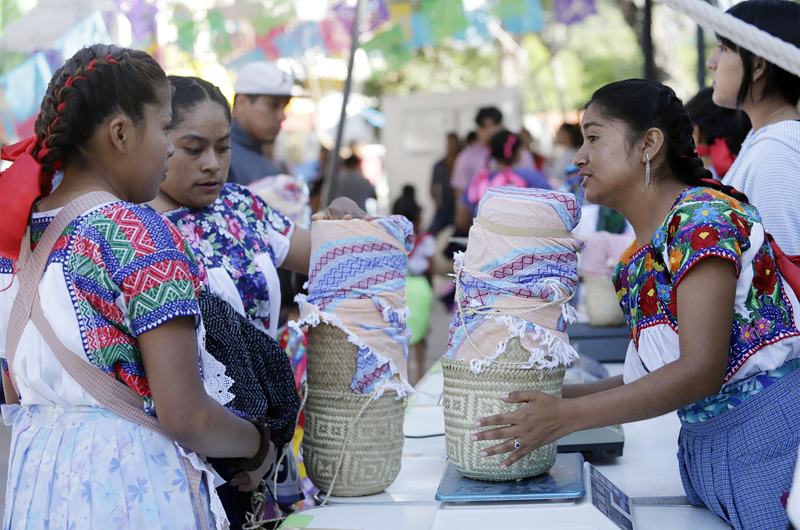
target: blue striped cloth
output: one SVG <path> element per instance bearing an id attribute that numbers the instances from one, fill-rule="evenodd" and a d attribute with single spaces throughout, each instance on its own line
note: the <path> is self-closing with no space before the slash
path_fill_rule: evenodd
<path id="1" fill-rule="evenodd" d="M 707 421 L 692 424 L 683 422 L 679 438 L 678 460 L 682 481 L 689 501 L 693 504 L 706 506 L 736 529 L 786 529 L 789 523 L 787 513 L 780 499 L 791 487 L 800 440 L 800 369 L 796 369 L 742 404 Z"/>
<path id="2" fill-rule="evenodd" d="M 743 144 L 738 157 L 723 179 L 723 183 L 734 187 L 747 195 L 751 204 L 758 209 L 765 227 L 773 236 L 783 251 L 789 255 L 800 255 L 800 226 L 796 212 L 796 201 L 800 194 L 800 121 L 783 121 L 762 128 L 756 132 L 750 131 Z"/>

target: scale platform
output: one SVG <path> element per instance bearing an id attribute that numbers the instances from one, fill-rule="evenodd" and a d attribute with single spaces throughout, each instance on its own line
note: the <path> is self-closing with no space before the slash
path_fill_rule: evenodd
<path id="1" fill-rule="evenodd" d="M 611 457 L 621 457 L 623 453 L 624 442 L 625 438 L 623 429 L 621 424 L 571 433 L 558 441 L 558 453 L 581 453 L 591 461 Z"/>
<path id="2" fill-rule="evenodd" d="M 581 498 L 586 494 L 583 477 L 584 459 L 580 453 L 559 453 L 553 467 L 546 473 L 530 478 L 504 482 L 481 481 L 467 478 L 461 475 L 448 460 L 435 498 L 443 502 L 492 502 L 526 500 L 560 500 Z"/>

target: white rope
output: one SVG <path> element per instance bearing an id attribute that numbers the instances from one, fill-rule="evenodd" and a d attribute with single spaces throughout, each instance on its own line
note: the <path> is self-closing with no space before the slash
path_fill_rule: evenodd
<path id="1" fill-rule="evenodd" d="M 323 501 L 319 506 L 325 506 L 328 502 L 343 464 L 347 446 L 357 423 L 368 406 L 375 401 L 368 394 L 362 407 L 357 414 L 351 421 L 342 447 L 336 469 L 327 492 Z"/>
<path id="2" fill-rule="evenodd" d="M 729 39 L 738 45 L 796 75 L 800 76 L 800 48 L 784 41 L 713 6 L 702 0 L 657 0 L 673 9 L 686 15 L 700 25 L 708 27 L 720 35 Z"/>
<path id="3" fill-rule="evenodd" d="M 545 302 L 535 301 L 531 306 L 505 307 L 497 305 L 491 306 L 464 306 L 462 299 L 464 295 L 461 280 L 465 268 L 466 254 L 461 254 L 460 261 L 456 275 L 456 286 L 455 299 L 458 305 L 457 311 L 460 321 L 460 327 L 468 342 L 478 354 L 482 357 L 482 361 L 475 359 L 471 362 L 471 367 L 476 360 L 479 366 L 485 365 L 487 366 L 505 351 L 505 343 L 490 356 L 484 354 L 472 338 L 466 326 L 466 316 L 482 315 L 486 316 L 491 315 L 499 317 L 505 316 L 518 319 L 526 324 L 531 323 L 536 329 L 541 329 L 537 325 L 520 318 L 519 314 L 532 312 L 556 305 L 566 305 L 574 297 L 575 292 L 561 298 Z M 566 289 L 554 282 L 553 289 Z"/>

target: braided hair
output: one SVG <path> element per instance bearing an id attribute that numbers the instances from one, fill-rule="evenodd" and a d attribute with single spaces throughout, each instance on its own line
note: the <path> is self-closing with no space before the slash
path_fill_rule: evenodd
<path id="1" fill-rule="evenodd" d="M 172 98 L 172 110 L 173 114 L 172 127 L 177 129 L 187 118 L 189 113 L 202 103 L 209 101 L 215 102 L 221 106 L 229 124 L 231 120 L 231 112 L 229 102 L 216 85 L 197 77 L 169 75 L 168 79 L 174 90 Z"/>
<path id="2" fill-rule="evenodd" d="M 159 91 L 168 87 L 166 75 L 156 61 L 145 52 L 109 45 L 97 44 L 80 50 L 55 72 L 49 84 L 34 126 L 39 145 L 32 154 L 41 162 L 43 173 L 50 173 L 66 162 L 86 163 L 88 157 L 86 146 L 100 126 L 112 115 L 122 113 L 128 116 L 137 127 L 144 121 L 148 106 L 158 102 Z"/>
<path id="3" fill-rule="evenodd" d="M 682 182 L 690 186 L 712 187 L 740 201 L 749 202 L 745 195 L 731 187 L 723 185 L 713 179 L 711 173 L 705 169 L 702 161 L 698 156 L 693 138 L 693 124 L 681 101 L 672 89 L 656 81 L 637 79 L 630 79 L 609 84 L 596 91 L 583 109 L 596 105 L 602 114 L 611 119 L 626 124 L 626 141 L 632 146 L 641 139 L 650 128 L 659 128 L 664 136 L 665 163 L 670 173 Z M 654 175 L 656 179 L 665 178 L 663 168 L 655 168 Z"/>

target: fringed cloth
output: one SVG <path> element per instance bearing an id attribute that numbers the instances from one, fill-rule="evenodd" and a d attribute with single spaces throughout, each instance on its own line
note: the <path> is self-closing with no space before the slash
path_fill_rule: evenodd
<path id="1" fill-rule="evenodd" d="M 406 294 L 408 254 L 413 247 L 413 226 L 404 216 L 394 216 L 369 222 L 361 220 L 333 221 L 315 221 L 311 230 L 312 257 L 307 287 L 309 294 L 296 296 L 301 312 L 300 321 L 292 324 L 296 329 L 303 325 L 317 326 L 322 322 L 338 327 L 346 333 L 349 341 L 358 347 L 357 370 L 353 377 L 351 388 L 355 394 L 375 393 L 375 400 L 388 390 L 395 390 L 400 398 L 413 390 L 407 379 L 407 357 L 411 333 L 405 324 L 409 317 Z"/>
<path id="2" fill-rule="evenodd" d="M 474 373 L 479 373 L 504 353 L 509 340 L 516 336 L 530 355 L 526 368 L 553 368 L 560 365 L 568 365 L 579 355 L 568 343 L 565 324 L 576 321 L 577 313 L 569 303 L 578 285 L 577 254 L 583 250 L 585 242 L 580 236 L 570 233 L 580 220 L 580 207 L 573 194 L 545 190 L 503 187 L 489 189 L 479 204 L 478 215 L 471 229 L 466 253 L 457 253 L 455 257 L 457 313 L 450 329 L 447 358 L 468 360 Z"/>

